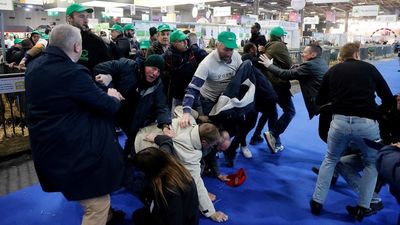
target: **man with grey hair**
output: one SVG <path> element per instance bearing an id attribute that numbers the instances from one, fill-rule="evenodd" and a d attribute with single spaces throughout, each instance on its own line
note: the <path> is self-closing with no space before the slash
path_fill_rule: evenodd
<path id="1" fill-rule="evenodd" d="M 27 68 L 25 82 L 26 88 L 27 113 L 30 144 L 36 170 L 42 189 L 46 192 L 61 192 L 69 201 L 79 201 L 84 210 L 82 225 L 105 225 L 110 218 L 110 193 L 120 188 L 124 169 L 122 151 L 115 133 L 112 116 L 120 108 L 120 102 L 124 98 L 114 89 L 109 89 L 107 93 L 98 88 L 90 76 L 89 70 L 85 67 L 76 63 L 80 58 L 82 50 L 82 41 L 79 29 L 69 25 L 58 25 L 51 31 L 49 45 L 41 56 L 30 63 Z"/>

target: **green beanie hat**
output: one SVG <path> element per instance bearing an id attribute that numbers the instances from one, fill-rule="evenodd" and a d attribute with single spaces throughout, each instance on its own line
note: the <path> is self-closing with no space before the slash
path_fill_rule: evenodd
<path id="1" fill-rule="evenodd" d="M 165 64 L 165 62 L 162 56 L 154 54 L 155 55 L 151 55 L 145 60 L 144 65 L 145 66 L 149 66 L 156 67 L 161 70 L 160 71 L 164 70 Z"/>

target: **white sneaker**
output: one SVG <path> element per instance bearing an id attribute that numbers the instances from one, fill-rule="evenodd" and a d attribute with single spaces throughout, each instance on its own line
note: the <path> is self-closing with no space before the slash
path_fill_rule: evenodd
<path id="1" fill-rule="evenodd" d="M 247 146 L 241 146 L 241 150 L 245 158 L 252 158 L 252 154 L 250 150 Z"/>
<path id="2" fill-rule="evenodd" d="M 270 150 L 273 154 L 277 153 L 275 147 L 276 149 L 276 140 L 274 136 L 268 131 L 264 133 L 264 137 L 266 140 L 268 146 Z"/>
<path id="3" fill-rule="evenodd" d="M 282 145 L 276 145 L 275 149 L 275 153 L 279 152 L 284 150 L 284 146 Z"/>

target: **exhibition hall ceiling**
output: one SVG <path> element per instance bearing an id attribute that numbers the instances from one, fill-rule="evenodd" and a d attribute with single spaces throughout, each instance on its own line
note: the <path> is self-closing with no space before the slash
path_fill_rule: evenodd
<path id="1" fill-rule="evenodd" d="M 304 10 L 305 16 L 324 15 L 326 11 L 331 10 L 336 11 L 338 17 L 345 17 L 345 10 L 351 13 L 353 6 L 374 5 L 380 5 L 380 15 L 388 15 L 399 14 L 400 10 L 400 0 L 350 0 L 349 3 L 333 3 L 313 4 L 311 0 L 306 0 L 306 6 Z M 228 0 L 224 1 L 220 1 L 208 2 L 204 4 L 214 7 L 231 6 L 234 13 L 242 14 L 254 14 L 254 0 Z M 259 14 L 269 14 L 267 13 L 280 14 L 278 13 L 284 14 L 289 12 L 293 10 L 290 6 L 291 6 L 291 0 L 259 0 Z M 181 10 L 191 10 L 194 4 L 189 4 L 191 5 L 177 6 L 175 7 Z M 196 2 L 195 0 L 191 2 Z"/>

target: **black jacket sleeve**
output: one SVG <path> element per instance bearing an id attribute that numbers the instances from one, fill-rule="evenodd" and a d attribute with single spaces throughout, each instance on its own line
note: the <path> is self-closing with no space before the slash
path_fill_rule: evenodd
<path id="1" fill-rule="evenodd" d="M 158 145 L 160 149 L 170 154 L 175 154 L 175 150 L 173 144 L 172 138 L 168 136 L 164 135 L 157 135 L 154 140 L 157 145 Z"/>
<path id="2" fill-rule="evenodd" d="M 308 64 L 307 63 L 303 63 L 297 67 L 291 69 L 285 70 L 287 69 L 282 69 L 275 65 L 270 65 L 267 69 L 272 72 L 272 74 L 282 79 L 287 80 L 295 80 L 300 78 L 301 77 L 305 76 L 309 76 L 311 75 L 311 71 Z"/>

